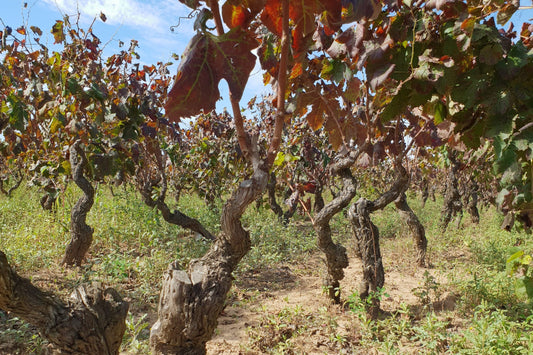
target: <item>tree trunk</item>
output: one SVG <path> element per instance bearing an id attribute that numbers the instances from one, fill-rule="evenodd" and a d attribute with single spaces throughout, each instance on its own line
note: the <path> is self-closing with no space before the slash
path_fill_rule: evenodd
<path id="1" fill-rule="evenodd" d="M 282 221 L 284 225 L 288 225 L 291 218 L 292 218 L 298 207 L 298 202 L 300 198 L 299 192 L 297 188 L 296 187 L 289 197 L 285 200 L 285 204 L 286 204 L 288 208 L 283 214 L 283 216 Z"/>
<path id="2" fill-rule="evenodd" d="M 325 202 L 322 195 L 323 187 L 321 186 L 317 186 L 317 188 L 315 192 L 314 207 L 315 213 L 319 213 L 324 207 L 325 206 Z"/>
<path id="3" fill-rule="evenodd" d="M 395 205 L 397 209 L 398 213 L 400 217 L 408 227 L 411 235 L 415 243 L 416 250 L 417 252 L 416 259 L 419 266 L 424 267 L 426 264 L 427 240 L 425 234 L 425 229 L 416 215 L 409 205 L 408 205 L 405 193 L 401 193 L 395 201 Z"/>
<path id="4" fill-rule="evenodd" d="M 217 320 L 225 305 L 225 301 L 232 284 L 232 273 L 241 259 L 252 248 L 249 233 L 242 227 L 240 219 L 246 208 L 250 204 L 265 190 L 268 180 L 268 174 L 257 157 L 253 160 L 254 164 L 254 173 L 250 179 L 242 182 L 225 205 L 221 218 L 222 233 L 215 241 L 208 252 L 202 258 L 191 261 L 187 270 L 182 270 L 177 263 L 172 263 L 164 276 L 158 311 L 158 319 L 151 330 L 150 342 L 153 354 L 206 354 L 205 344 L 212 336 L 217 325 Z"/>
<path id="5" fill-rule="evenodd" d="M 500 228 L 509 232 L 511 231 L 514 225 L 515 219 L 514 214 L 512 211 L 508 211 L 505 215 L 504 219 Z"/>
<path id="6" fill-rule="evenodd" d="M 342 158 L 331 167 L 332 175 L 337 174 L 342 180 L 343 185 L 332 201 L 325 205 L 316 215 L 313 226 L 317 234 L 319 249 L 326 254 L 327 273 L 325 284 L 328 290 L 329 297 L 336 303 L 340 303 L 340 282 L 344 277 L 344 269 L 349 265 L 345 246 L 333 242 L 331 228 L 329 223 L 332 217 L 346 207 L 356 195 L 356 181 L 351 172 L 350 169 L 360 153 L 365 148 L 361 147 L 355 154 Z"/>
<path id="7" fill-rule="evenodd" d="M 376 319 L 378 315 L 380 307 L 380 302 L 378 292 L 383 286 L 385 278 L 379 242 L 379 229 L 371 222 L 370 213 L 372 212 L 373 202 L 361 197 L 350 209 L 348 215 L 354 232 L 355 238 L 356 248 L 360 254 L 363 266 L 363 279 L 359 287 L 360 299 L 370 301 L 367 305 L 367 310 L 372 319 Z"/>
<path id="8" fill-rule="evenodd" d="M 459 168 L 459 164 L 455 157 L 453 153 L 450 153 L 449 157 L 451 164 L 446 183 L 446 189 L 444 197 L 444 204 L 443 209 L 441 213 L 441 229 L 443 232 L 447 229 L 448 225 L 454 216 L 462 214 L 462 208 L 461 197 L 458 188 L 458 183 L 456 174 Z M 460 222 L 460 218 L 458 221 Z"/>
<path id="9" fill-rule="evenodd" d="M 471 180 L 468 184 L 467 189 L 468 187 L 466 206 L 467 212 L 470 214 L 472 223 L 477 224 L 479 223 L 480 217 L 479 212 L 477 207 L 478 201 L 478 186 L 475 181 Z"/>
<path id="10" fill-rule="evenodd" d="M 105 355 L 118 354 L 124 332 L 126 328 L 125 321 L 129 306 L 114 289 L 102 289 L 100 284 L 84 285 L 80 286 L 71 296 L 66 304 L 54 296 L 44 292 L 31 284 L 30 280 L 21 277 L 9 266 L 5 254 L 0 251 L 0 308 L 7 311 L 37 327 L 42 336 L 51 342 L 61 354 L 97 354 Z"/>
<path id="11" fill-rule="evenodd" d="M 397 163 L 397 177 L 391 189 L 381 195 L 378 199 L 371 201 L 361 197 L 349 210 L 348 217 L 351 223 L 354 234 L 356 246 L 362 260 L 363 268 L 363 281 L 361 282 L 359 290 L 361 299 L 365 299 L 369 301 L 367 305 L 367 311 L 372 319 L 376 319 L 378 315 L 380 307 L 380 298 L 379 291 L 383 287 L 385 278 L 379 242 L 379 230 L 371 221 L 370 214 L 385 207 L 390 203 L 397 199 L 399 195 L 406 191 L 409 183 L 409 177 L 406 171 L 401 164 Z"/>
<path id="12" fill-rule="evenodd" d="M 277 180 L 276 176 L 274 172 L 272 172 L 271 171 L 269 180 L 267 184 L 267 191 L 270 208 L 276 215 L 280 221 L 282 220 L 283 216 L 283 211 L 281 207 L 277 202 L 276 195 L 276 188 Z"/>
<path id="13" fill-rule="evenodd" d="M 423 178 L 421 187 L 422 191 L 422 203 L 421 207 L 424 208 L 427 200 L 429 197 L 429 185 L 427 180 Z"/>
<path id="14" fill-rule="evenodd" d="M 177 210 L 171 212 L 169 208 L 165 203 L 160 206 L 158 204 L 158 207 L 161 212 L 164 219 L 169 223 L 177 225 L 183 228 L 188 229 L 201 235 L 205 238 L 209 240 L 215 240 L 215 237 L 205 228 L 201 222 L 196 219 L 192 218 Z"/>
<path id="15" fill-rule="evenodd" d="M 94 202 L 95 189 L 85 177 L 84 172 L 88 163 L 85 153 L 80 146 L 82 140 L 77 140 L 70 148 L 70 161 L 73 179 L 77 186 L 83 191 L 83 195 L 79 199 L 71 211 L 71 221 L 70 225 L 71 231 L 71 241 L 67 247 L 65 255 L 61 264 L 72 265 L 81 265 L 92 242 L 94 229 L 86 224 L 86 217 Z"/>
<path id="16" fill-rule="evenodd" d="M 163 154 L 159 147 L 159 143 L 153 140 L 146 140 L 145 147 L 141 156 L 145 163 L 141 164 L 136 172 L 136 184 L 144 203 L 149 207 L 158 209 L 167 223 L 173 224 L 192 231 L 201 235 L 208 240 L 213 240 L 216 238 L 196 219 L 192 218 L 177 210 L 172 212 L 165 201 L 167 192 L 168 185 L 165 164 L 167 156 Z M 160 186 L 160 191 L 156 200 L 152 197 L 156 186 Z M 181 186 L 176 186 L 178 192 L 175 196 L 177 202 L 179 201 L 179 197 L 181 190 Z M 150 157 L 154 160 L 150 163 Z"/>

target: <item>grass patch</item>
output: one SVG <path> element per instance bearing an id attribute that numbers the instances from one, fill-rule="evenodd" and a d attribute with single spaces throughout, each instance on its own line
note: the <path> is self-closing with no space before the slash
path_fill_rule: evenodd
<path id="1" fill-rule="evenodd" d="M 267 206 L 248 208 L 241 221 L 250 234 L 252 247 L 235 272 L 236 282 L 227 304 L 250 311 L 260 308 L 259 319 L 248 326 L 247 339 L 241 345 L 245 351 L 275 354 L 305 353 L 312 350 L 330 353 L 449 353 L 480 354 L 500 353 L 523 354 L 531 353 L 533 319 L 530 302 L 526 296 L 517 292 L 516 278 L 509 275 L 505 261 L 518 250 L 532 251 L 533 245 L 528 234 L 516 231 L 509 233 L 498 229 L 502 219 L 493 208 L 482 210 L 481 223 L 474 226 L 466 214 L 459 229 L 453 223 L 444 234 L 439 228 L 441 199 L 428 202 L 423 209 L 418 196 L 409 196 L 409 203 L 425 227 L 428 240 L 428 256 L 431 266 L 425 273 L 419 271 L 414 260 L 414 246 L 393 205 L 371 216 L 380 230 L 382 251 L 387 273 L 394 271 L 402 275 L 418 275 L 418 286 L 412 286 L 410 305 L 402 301 L 377 322 L 370 321 L 355 296 L 347 299 L 348 310 L 329 305 L 314 308 L 290 305 L 274 311 L 259 307 L 265 298 L 302 286 L 302 277 L 317 277 L 325 268 L 317 251 L 315 233 L 307 217 L 296 214 L 288 225 L 281 224 Z M 0 247 L 18 272 L 32 278 L 35 284 L 66 297 L 81 282 L 98 281 L 116 288 L 131 304 L 122 351 L 134 354 L 149 353 L 149 328 L 154 322 L 162 275 L 170 262 L 176 260 L 185 268 L 192 259 L 202 256 L 208 250 L 210 243 L 177 226 L 167 224 L 156 210 L 146 207 L 133 188 L 115 189 L 114 193 L 104 186 L 97 189 L 94 207 L 89 213 L 87 222 L 95 229 L 93 242 L 86 262 L 81 268 L 65 269 L 59 265 L 69 239 L 70 210 L 81 193 L 73 184 L 61 196 L 53 213 L 43 211 L 39 203 L 40 192 L 24 186 L 15 191 L 12 198 L 0 197 Z M 44 353 L 47 344 L 29 324 L 0 311 L 0 344 L 9 344 L 8 353 Z M 172 206 L 199 220 L 216 236 L 220 231 L 220 215 L 215 211 L 206 207 L 201 199 L 193 195 L 182 195 L 179 204 L 171 202 Z M 353 242 L 352 229 L 342 212 L 330 221 L 334 239 L 350 249 Z M 444 292 L 457 300 L 455 306 L 447 310 L 440 306 Z M 387 299 L 387 283 L 382 297 Z"/>

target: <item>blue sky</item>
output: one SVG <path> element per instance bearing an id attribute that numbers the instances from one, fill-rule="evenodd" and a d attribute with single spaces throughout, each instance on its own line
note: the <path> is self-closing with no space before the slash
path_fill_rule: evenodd
<path id="1" fill-rule="evenodd" d="M 103 43 L 107 43 L 104 55 L 107 56 L 119 50 L 118 45 L 119 41 L 123 41 L 127 46 L 132 38 L 139 41 L 138 53 L 141 57 L 140 61 L 147 64 L 172 61 L 172 53 L 181 54 L 194 34 L 193 25 L 195 19 L 186 19 L 191 10 L 177 0 L 1 0 L 0 17 L 5 24 L 15 29 L 21 25 L 34 25 L 40 27 L 46 35 L 44 45 L 50 45 L 54 42 L 50 30 L 55 21 L 63 18 L 64 14 L 71 15 L 71 23 L 74 23 L 76 14 L 81 13 L 80 24 L 82 28 L 87 28 L 96 16 L 97 19 L 93 27 L 95 33 Z M 250 98 L 254 96 L 268 93 L 269 88 L 264 87 L 262 81 L 262 73 L 256 64 L 241 102 L 241 106 L 245 106 Z M 528 21 L 533 18 L 533 10 L 518 10 L 510 21 L 514 22 L 518 31 L 522 22 Z M 221 94 L 224 99 L 217 106 L 217 111 L 229 106 L 227 85 L 223 80 L 220 85 Z M 532 6 L 533 0 L 521 0 L 521 6 Z M 105 23 L 100 20 L 98 16 L 102 12 L 108 17 Z M 179 21 L 180 25 L 171 31 L 171 26 L 176 26 Z M 176 70 L 176 65 L 170 70 Z"/>

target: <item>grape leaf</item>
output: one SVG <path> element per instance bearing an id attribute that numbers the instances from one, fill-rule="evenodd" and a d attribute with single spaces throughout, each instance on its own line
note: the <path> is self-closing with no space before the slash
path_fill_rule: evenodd
<path id="1" fill-rule="evenodd" d="M 51 32 L 53 35 L 55 40 L 54 44 L 61 43 L 65 40 L 64 25 L 63 21 L 57 20 L 56 23 L 52 28 Z"/>
<path id="2" fill-rule="evenodd" d="M 226 1 L 222 7 L 222 13 L 223 19 L 226 25 L 231 29 L 236 28 L 234 27 L 242 26 L 250 20 L 250 14 L 248 10 L 241 4 L 235 3 L 235 1 Z"/>
<path id="3" fill-rule="evenodd" d="M 39 36 L 43 35 L 42 34 L 42 30 L 38 27 L 34 26 L 30 26 L 31 30 L 36 34 Z"/>
<path id="4" fill-rule="evenodd" d="M 250 73 L 254 66 L 256 57 L 250 51 L 257 47 L 257 41 L 242 32 L 233 31 L 218 37 L 207 33 L 200 33 L 194 36 L 184 53 L 183 59 L 178 68 L 174 85 L 169 93 L 165 108 L 167 114 L 170 119 L 177 122 L 183 117 L 188 117 L 198 114 L 203 110 L 205 112 L 213 110 L 220 95 L 218 85 L 221 79 L 225 79 L 228 84 L 231 95 L 237 100 L 241 98 Z"/>

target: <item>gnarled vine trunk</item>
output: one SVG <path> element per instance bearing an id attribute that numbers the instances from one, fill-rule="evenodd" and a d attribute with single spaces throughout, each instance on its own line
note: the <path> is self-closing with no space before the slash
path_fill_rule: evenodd
<path id="1" fill-rule="evenodd" d="M 281 140 L 285 118 L 285 101 L 288 57 L 290 44 L 289 11 L 289 0 L 282 0 L 281 4 L 282 34 L 277 93 L 278 101 L 272 136 L 265 161 L 259 158 L 258 136 L 250 137 L 245 131 L 238 98 L 230 95 L 239 147 L 252 166 L 254 172 L 250 178 L 242 182 L 224 206 L 221 217 L 221 226 L 222 232 L 202 258 L 191 261 L 186 271 L 182 270 L 176 263 L 172 263 L 164 277 L 158 311 L 158 319 L 151 330 L 150 341 L 153 354 L 206 354 L 206 341 L 212 337 L 217 325 L 218 318 L 224 307 L 226 298 L 232 283 L 232 273 L 240 261 L 251 248 L 250 234 L 243 228 L 240 220 L 246 208 L 264 192 L 268 182 L 268 173 L 275 159 Z M 222 35 L 224 31 L 217 1 L 208 4 L 213 14 L 218 34 Z"/>
<path id="2" fill-rule="evenodd" d="M 270 208 L 276 215 L 281 220 L 283 215 L 283 211 L 281 207 L 277 202 L 276 193 L 277 178 L 274 172 L 270 172 L 269 180 L 267 184 L 267 190 L 268 200 Z"/>
<path id="3" fill-rule="evenodd" d="M 383 287 L 385 278 L 380 248 L 379 241 L 379 231 L 376 225 L 372 223 L 370 215 L 374 210 L 373 202 L 361 197 L 349 210 L 348 217 L 352 225 L 355 237 L 356 248 L 363 264 L 363 279 L 359 286 L 359 295 L 362 300 L 366 300 L 372 295 L 369 303 L 367 309 L 372 319 L 376 319 L 379 311 L 380 303 L 377 293 L 379 289 Z"/>
<path id="4" fill-rule="evenodd" d="M 42 336 L 51 342 L 60 354 L 83 355 L 92 354 L 107 355 L 118 354 L 119 350 L 126 327 L 125 320 L 129 306 L 114 289 L 103 289 L 100 284 L 82 285 L 74 292 L 66 303 L 34 286 L 30 281 L 18 275 L 9 265 L 5 254 L 0 251 L 0 308 L 7 311 L 37 327 Z"/>
<path id="5" fill-rule="evenodd" d="M 467 212 L 470 214 L 472 223 L 478 224 L 480 219 L 479 211 L 477 207 L 478 201 L 478 185 L 474 180 L 470 180 L 467 184 L 466 188 L 467 188 L 466 194 L 466 199 L 465 203 Z"/>
<path id="6" fill-rule="evenodd" d="M 371 201 L 361 197 L 356 203 L 351 206 L 348 213 L 348 217 L 351 223 L 354 234 L 356 246 L 362 261 L 363 271 L 363 279 L 359 287 L 359 291 L 361 299 L 366 299 L 370 298 L 367 308 L 367 310 L 372 319 L 377 318 L 380 307 L 379 290 L 383 287 L 385 278 L 379 242 L 379 231 L 376 225 L 372 223 L 370 214 L 385 207 L 390 203 L 397 199 L 400 194 L 404 193 L 408 186 L 409 180 L 408 174 L 402 166 L 398 163 L 397 168 L 398 174 L 394 183 L 390 190 L 382 194 L 378 199 Z"/>
<path id="7" fill-rule="evenodd" d="M 407 226 L 414 241 L 417 254 L 416 259 L 419 266 L 424 267 L 426 264 L 427 240 L 425 234 L 425 229 L 416 215 L 407 202 L 406 195 L 403 191 L 394 202 L 400 217 Z"/>
<path id="8" fill-rule="evenodd" d="M 326 254 L 327 274 L 324 285 L 327 287 L 329 297 L 336 303 L 340 303 L 340 282 L 344 277 L 344 270 L 348 265 L 348 259 L 345 246 L 333 242 L 331 228 L 329 223 L 332 217 L 346 207 L 356 195 L 356 181 L 351 172 L 350 168 L 353 164 L 364 147 L 357 150 L 358 151 L 351 155 L 342 158 L 332 166 L 331 170 L 332 174 L 338 175 L 342 180 L 342 188 L 331 201 L 324 206 L 316 215 L 313 225 L 317 235 L 319 249 Z"/>
<path id="9" fill-rule="evenodd" d="M 319 213 L 324 207 L 325 206 L 325 202 L 323 196 L 323 187 L 322 185 L 318 185 L 315 191 L 314 196 L 315 194 L 314 203 L 314 209 L 315 213 Z"/>
<path id="10" fill-rule="evenodd" d="M 421 194 L 422 199 L 422 203 L 421 207 L 424 208 L 427 200 L 429 197 L 429 184 L 427 180 L 427 179 L 424 178 L 422 181 L 421 187 L 422 195 Z"/>
<path id="11" fill-rule="evenodd" d="M 93 187 L 84 175 L 84 171 L 87 167 L 88 162 L 85 153 L 81 147 L 81 140 L 77 140 L 70 148 L 70 162 L 72 173 L 72 177 L 77 186 L 82 190 L 83 194 L 76 203 L 71 212 L 71 220 L 70 224 L 71 234 L 71 240 L 66 249 L 65 255 L 61 264 L 72 265 L 81 265 L 92 242 L 94 229 L 86 223 L 87 214 L 93 206 L 95 191 Z"/>
<path id="12" fill-rule="evenodd" d="M 57 200 L 57 197 L 53 196 L 48 193 L 45 193 L 40 199 L 40 203 L 42 208 L 46 211 L 53 211 L 53 209 L 54 205 Z"/>
<path id="13" fill-rule="evenodd" d="M 444 197 L 444 205 L 441 214 L 441 227 L 442 231 L 445 231 L 453 217 L 457 216 L 458 220 L 457 226 L 459 226 L 462 211 L 462 207 L 461 197 L 458 188 L 457 174 L 459 167 L 459 163 L 456 159 L 455 154 L 451 153 L 449 157 L 451 165 L 448 174 L 446 184 L 446 189 Z"/>
<path id="14" fill-rule="evenodd" d="M 160 298 L 158 314 L 158 319 L 151 330 L 150 340 L 152 352 L 156 354 L 205 354 L 205 344 L 212 336 L 217 324 L 217 320 L 224 307 L 227 294 L 232 284 L 232 274 L 241 258 L 252 248 L 249 233 L 242 227 L 240 219 L 247 206 L 257 199 L 265 190 L 268 179 L 268 173 L 257 158 L 254 160 L 254 173 L 250 179 L 242 182 L 224 207 L 221 219 L 222 232 L 212 245 L 210 249 L 202 258 L 191 261 L 187 270 L 182 269 L 177 263 L 171 263 L 164 277 Z"/>
<path id="15" fill-rule="evenodd" d="M 143 202 L 149 207 L 158 209 L 167 223 L 173 224 L 192 231 L 200 235 L 209 240 L 214 240 L 215 238 L 203 225 L 200 221 L 186 215 L 178 210 L 172 212 L 165 201 L 167 193 L 168 184 L 165 164 L 168 158 L 159 148 L 159 144 L 154 140 L 145 140 L 144 145 L 145 148 L 140 156 L 143 162 L 136 171 L 136 182 L 137 188 L 141 195 Z M 154 198 L 154 187 L 160 187 L 157 198 Z M 181 191 L 181 186 L 176 186 L 178 189 L 178 195 Z M 176 196 L 176 201 L 178 201 L 180 196 Z"/>

